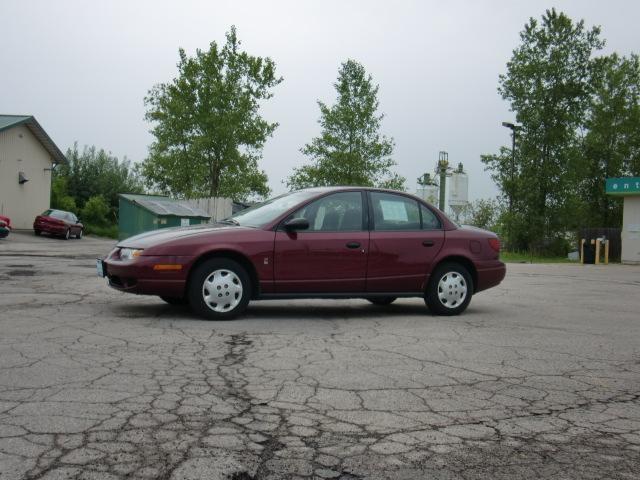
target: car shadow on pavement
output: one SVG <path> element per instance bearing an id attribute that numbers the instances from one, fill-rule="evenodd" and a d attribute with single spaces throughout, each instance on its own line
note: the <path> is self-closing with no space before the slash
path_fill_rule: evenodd
<path id="1" fill-rule="evenodd" d="M 383 306 L 372 305 L 365 301 L 351 301 L 343 303 L 339 301 L 328 301 L 324 303 L 320 301 L 255 301 L 250 304 L 245 312 L 232 321 L 236 322 L 246 320 L 279 320 L 286 319 L 309 320 L 364 319 L 392 317 L 435 317 L 422 302 L 406 303 L 400 301 L 391 305 Z M 124 304 L 112 306 L 112 312 L 120 317 L 139 318 L 156 318 L 160 320 L 199 320 L 206 321 L 192 312 L 188 306 L 174 306 L 159 302 L 151 304 Z M 469 311 L 462 315 L 467 316 Z"/>
<path id="2" fill-rule="evenodd" d="M 420 316 L 431 315 L 429 311 L 424 305 L 414 304 L 395 304 L 382 307 L 369 304 L 365 302 L 361 304 L 328 304 L 324 305 L 318 304 L 304 304 L 306 303 L 284 305 L 270 302 L 255 302 L 248 307 L 243 317 L 271 319 L 292 319 L 290 318 L 315 320 L 322 319 L 328 320 L 339 319 L 345 319 L 380 318 L 394 316 Z"/>

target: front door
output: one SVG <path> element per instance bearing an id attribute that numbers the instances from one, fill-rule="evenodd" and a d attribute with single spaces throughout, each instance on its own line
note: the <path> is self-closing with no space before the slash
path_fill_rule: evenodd
<path id="1" fill-rule="evenodd" d="M 308 293 L 343 293 L 364 292 L 369 244 L 369 235 L 365 221 L 363 195 L 362 191 L 345 191 L 328 195 L 310 203 L 290 216 L 284 221 L 294 218 L 305 218 L 309 223 L 309 228 L 303 231 L 289 232 L 280 229 L 276 232 L 274 251 L 274 268 L 275 292 L 283 294 Z"/>
<path id="2" fill-rule="evenodd" d="M 367 292 L 411 293 L 424 292 L 426 278 L 432 267 L 432 262 L 444 244 L 444 234 L 437 216 L 427 207 L 407 196 L 380 192 L 370 192 L 370 210 L 373 222 L 370 238 L 370 252 L 368 258 Z"/>

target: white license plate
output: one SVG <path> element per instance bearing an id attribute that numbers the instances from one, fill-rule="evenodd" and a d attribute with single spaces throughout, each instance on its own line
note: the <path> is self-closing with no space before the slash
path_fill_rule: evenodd
<path id="1" fill-rule="evenodd" d="M 104 277 L 105 275 L 104 269 L 103 266 L 103 262 L 101 259 L 97 259 L 96 261 L 97 275 L 100 277 Z"/>

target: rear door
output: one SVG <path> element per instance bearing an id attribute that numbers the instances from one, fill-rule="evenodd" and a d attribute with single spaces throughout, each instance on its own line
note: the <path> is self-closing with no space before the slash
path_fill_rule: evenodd
<path id="1" fill-rule="evenodd" d="M 365 226 L 364 192 L 358 190 L 334 193 L 315 200 L 291 215 L 285 221 L 292 218 L 306 218 L 309 223 L 309 230 L 290 232 L 280 229 L 276 232 L 274 250 L 274 276 L 276 293 L 289 294 L 301 293 L 312 294 L 343 293 L 364 292 L 369 242 L 369 233 Z"/>
<path id="2" fill-rule="evenodd" d="M 407 196 L 383 192 L 369 192 L 369 208 L 372 221 L 370 236 L 370 251 L 368 257 L 368 266 L 366 287 L 368 292 L 413 293 L 424 291 L 426 278 L 432 267 L 432 262 L 444 244 L 444 232 L 436 215 L 426 206 Z"/>

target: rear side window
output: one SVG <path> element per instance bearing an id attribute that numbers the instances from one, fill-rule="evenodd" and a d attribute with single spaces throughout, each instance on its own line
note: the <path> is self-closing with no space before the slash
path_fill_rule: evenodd
<path id="1" fill-rule="evenodd" d="M 407 197 L 388 193 L 372 192 L 371 197 L 374 225 L 374 229 L 379 231 L 420 230 L 421 226 L 418 202 Z"/>
<path id="2" fill-rule="evenodd" d="M 441 223 L 439 219 L 432 210 L 425 206 L 421 204 L 420 207 L 421 211 L 422 223 L 422 230 L 435 230 L 441 228 Z"/>
<path id="3" fill-rule="evenodd" d="M 362 200 L 362 194 L 359 192 L 341 192 L 326 196 L 307 205 L 290 216 L 289 218 L 304 218 L 308 220 L 309 224 L 309 229 L 305 231 L 313 232 L 360 231 L 363 229 Z"/>
<path id="4" fill-rule="evenodd" d="M 67 215 L 65 212 L 50 209 L 44 212 L 43 212 L 42 216 L 48 216 L 53 218 L 62 219 L 62 220 L 66 219 Z"/>

